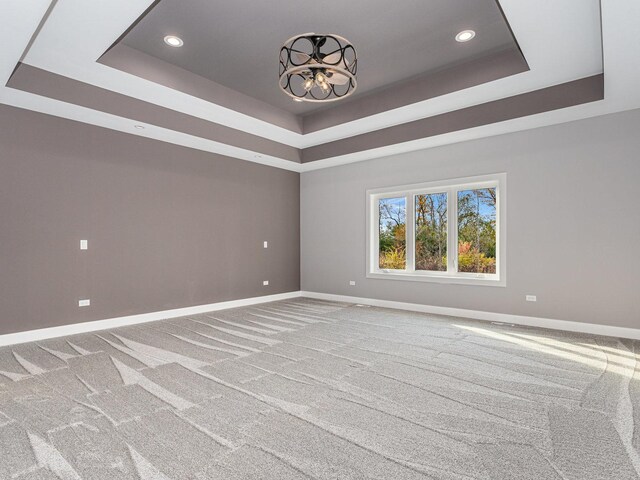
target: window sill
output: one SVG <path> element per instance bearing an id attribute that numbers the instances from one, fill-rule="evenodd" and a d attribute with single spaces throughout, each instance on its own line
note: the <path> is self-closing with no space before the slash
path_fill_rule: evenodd
<path id="1" fill-rule="evenodd" d="M 495 277 L 493 278 L 468 276 L 434 275 L 397 272 L 368 272 L 366 276 L 368 278 L 376 279 L 393 280 L 450 284 L 485 286 L 506 287 L 506 281 Z"/>

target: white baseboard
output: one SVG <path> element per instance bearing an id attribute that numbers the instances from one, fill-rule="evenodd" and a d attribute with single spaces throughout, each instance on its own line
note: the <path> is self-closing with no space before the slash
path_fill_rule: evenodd
<path id="1" fill-rule="evenodd" d="M 216 303 L 114 318 L 61 326 L 8 334 L 0 335 L 0 347 L 4 346 L 108 329 L 189 315 L 197 314 L 301 297 L 340 302 L 369 305 L 388 308 L 495 322 L 507 323 L 566 331 L 640 340 L 640 329 L 604 325 L 500 313 L 410 303 L 305 291 L 294 291 L 285 293 Z"/>
<path id="2" fill-rule="evenodd" d="M 387 308 L 458 317 L 495 322 L 545 328 L 549 329 L 631 339 L 640 340 L 640 329 L 604 325 L 537 317 L 490 312 L 456 308 L 444 307 L 358 297 L 302 291 L 300 296 L 315 299 L 368 305 Z"/>
<path id="3" fill-rule="evenodd" d="M 137 324 L 177 317 L 246 306 L 300 297 L 301 291 L 295 291 L 286 293 L 221 302 L 210 304 L 127 316 L 60 326 L 22 332 L 0 335 L 0 346 L 10 345 L 30 342 L 88 332 L 96 331 Z"/>

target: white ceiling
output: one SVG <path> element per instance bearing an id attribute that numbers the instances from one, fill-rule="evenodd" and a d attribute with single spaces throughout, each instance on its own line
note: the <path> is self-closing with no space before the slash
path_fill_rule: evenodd
<path id="1" fill-rule="evenodd" d="M 602 72 L 604 57 L 605 100 L 584 105 L 442 135 L 425 139 L 301 165 L 148 124 L 144 130 L 134 129 L 135 119 L 119 117 L 4 87 L 0 89 L 0 102 L 104 127 L 242 159 L 297 171 L 305 171 L 423 148 L 558 123 L 640 107 L 640 52 L 636 36 L 636 19 L 640 17 L 640 3 L 636 0 L 602 0 L 602 38 L 600 34 L 600 8 L 598 0 L 564 0 L 560 2 L 541 2 L 537 0 L 502 0 L 501 5 L 532 70 L 527 72 L 334 127 L 304 135 L 296 133 L 105 66 L 95 62 L 102 54 L 151 4 L 151 0 L 113 0 L 93 3 L 90 9 L 86 7 L 86 0 L 59 0 L 24 58 L 25 63 L 77 80 L 299 148 L 316 145 L 558 84 Z M 0 31 L 10 32 L 11 44 L 0 51 L 0 73 L 3 86 L 21 57 L 50 3 L 46 0 L 7 0 L 0 5 Z"/>

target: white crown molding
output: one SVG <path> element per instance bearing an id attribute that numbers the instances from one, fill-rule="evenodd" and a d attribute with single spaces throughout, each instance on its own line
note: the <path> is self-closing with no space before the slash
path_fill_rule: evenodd
<path id="1" fill-rule="evenodd" d="M 537 317 L 490 312 L 465 309 L 418 304 L 367 298 L 305 291 L 301 291 L 299 296 L 309 298 L 337 302 L 368 305 L 379 307 L 455 317 L 459 317 L 477 320 L 543 328 L 555 330 L 631 339 L 640 340 L 640 329 L 613 326 Z"/>
<path id="2" fill-rule="evenodd" d="M 304 135 L 289 130 L 95 62 L 142 13 L 152 4 L 152 0 L 112 0 L 100 3 L 87 10 L 82 0 L 58 0 L 57 4 L 26 56 L 24 61 L 32 66 L 210 121 L 298 148 L 304 148 L 475 105 L 578 79 L 602 72 L 602 54 L 600 34 L 600 13 L 598 0 L 567 0 L 547 3 L 536 0 L 502 0 L 501 5 L 516 35 L 531 69 L 527 72 L 336 126 Z"/>
<path id="3" fill-rule="evenodd" d="M 10 345 L 31 342 L 77 334 L 97 331 L 173 318 L 241 307 L 301 297 L 299 291 L 243 299 L 155 312 L 80 323 L 15 333 L 0 335 L 0 347 Z"/>
<path id="4" fill-rule="evenodd" d="M 96 62 L 140 16 L 153 4 L 155 0 L 113 0 L 92 3 L 91 8 L 87 8 L 85 0 L 57 0 L 55 7 L 24 58 L 24 63 L 70 78 L 216 123 L 295 147 L 302 135 L 253 117 L 110 67 Z M 277 73 L 277 51 L 275 68 Z"/>
<path id="5" fill-rule="evenodd" d="M 540 2 L 536 0 L 501 0 L 501 4 L 530 65 L 531 71 L 418 103 L 303 136 L 268 123 L 158 85 L 94 62 L 104 51 L 150 4 L 152 0 L 114 0 L 97 4 L 88 9 L 82 0 L 59 0 L 24 58 L 26 62 L 40 68 L 208 120 L 300 148 L 311 146 L 501 98 L 549 86 L 600 72 L 604 58 L 605 100 L 584 105 L 341 156 L 337 156 L 306 164 L 301 164 L 148 124 L 144 130 L 135 129 L 136 120 L 112 115 L 2 86 L 27 48 L 30 39 L 51 2 L 47 0 L 10 0 L 0 5 L 0 31 L 11 33 L 11 42 L 0 53 L 0 102 L 10 105 L 115 130 L 296 172 L 304 172 L 485 137 L 557 124 L 640 107 L 640 66 L 635 24 L 640 15 L 640 3 L 636 0 L 601 0 L 603 53 L 599 51 L 600 23 L 597 0 L 567 0 L 563 2 Z"/>
<path id="6" fill-rule="evenodd" d="M 0 89 L 0 103 L 37 112 L 126 133 L 216 154 L 291 171 L 300 172 L 302 165 L 293 161 L 280 158 L 192 135 L 143 122 L 130 120 L 111 114 L 91 109 L 81 106 L 18 90 L 8 88 Z M 141 125 L 145 129 L 137 129 L 134 125 Z"/>
<path id="7" fill-rule="evenodd" d="M 500 4 L 529 66 L 529 71 L 416 103 L 304 135 L 304 148 L 313 146 L 461 109 L 521 94 L 598 74 L 603 72 L 600 11 L 598 0 L 565 0 L 561 2 L 541 2 L 537 0 L 500 0 Z"/>
<path id="8" fill-rule="evenodd" d="M 602 54 L 600 34 L 600 13 L 598 0 L 566 0 L 562 2 L 540 2 L 536 0 L 502 0 L 501 5 L 531 68 L 528 72 L 491 82 L 315 132 L 303 135 L 101 64 L 96 61 L 141 14 L 152 4 L 152 0 L 112 0 L 98 3 L 88 10 L 82 0 L 59 0 L 25 57 L 25 63 L 51 72 L 203 119 L 298 148 L 304 148 L 475 105 L 578 79 L 602 72 Z"/>
<path id="9" fill-rule="evenodd" d="M 623 108 L 614 108 L 611 104 L 604 101 L 598 101 L 566 108 L 471 128 L 373 149 L 361 151 L 302 164 L 299 169 L 301 173 L 393 156 L 415 151 L 422 150 L 495 136 L 561 124 L 576 121 L 639 107 L 632 104 Z"/>
<path id="10" fill-rule="evenodd" d="M 305 172 L 379 158 L 493 136 L 549 126 L 640 108 L 640 51 L 635 33 L 636 18 L 640 18 L 640 2 L 633 0 L 601 0 L 605 96 L 604 100 L 501 122 L 435 136 L 394 145 L 333 157 L 301 165 L 301 171 Z M 501 4 L 507 6 L 511 3 L 502 0 Z M 497 84 L 492 82 L 486 86 Z"/>

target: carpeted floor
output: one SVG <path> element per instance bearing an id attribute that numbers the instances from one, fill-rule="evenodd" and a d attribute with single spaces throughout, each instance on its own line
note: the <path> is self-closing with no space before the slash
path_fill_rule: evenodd
<path id="1" fill-rule="evenodd" d="M 236 479 L 432 479 L 623 480 L 640 478 L 640 433 L 634 428 L 640 417 L 640 372 L 635 368 L 640 342 L 509 326 L 308 299 L 296 299 L 9 347 L 0 348 L 0 479 L 140 479 L 145 480 Z"/>

